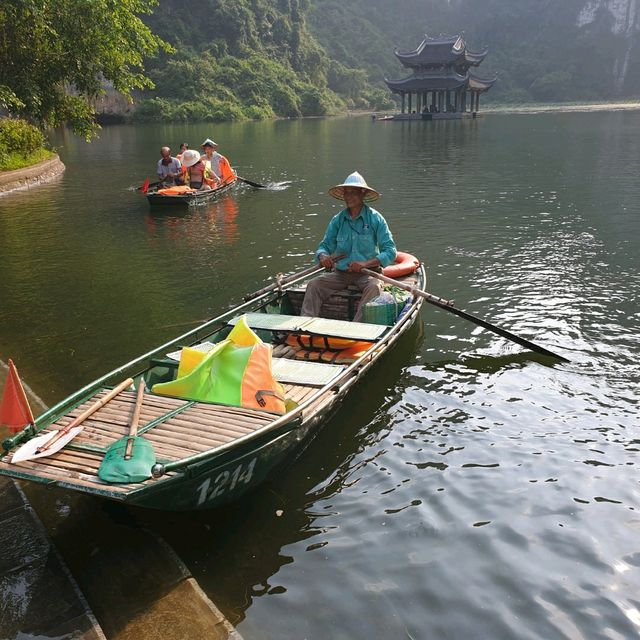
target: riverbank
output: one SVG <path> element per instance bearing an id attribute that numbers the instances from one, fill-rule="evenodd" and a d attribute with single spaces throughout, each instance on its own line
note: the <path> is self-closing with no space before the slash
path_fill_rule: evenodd
<path id="1" fill-rule="evenodd" d="M 0 638 L 53 637 L 67 640 L 150 640 L 161 637 L 167 640 L 180 640 L 184 638 L 209 638 L 213 640 L 242 640 L 240 635 L 203 591 L 186 566 L 169 545 L 157 534 L 123 523 L 113 522 L 100 508 L 93 517 L 100 520 L 100 540 L 85 538 L 80 516 L 72 527 L 73 515 L 61 516 L 60 509 L 51 508 L 53 492 L 0 477 Z M 44 402 L 23 382 L 33 412 L 37 415 L 46 409 Z M 0 391 L 4 388 L 8 368 L 0 359 Z M 0 427 L 0 439 L 10 435 Z"/>
<path id="2" fill-rule="evenodd" d="M 540 113 L 565 112 L 583 112 L 640 110 L 640 101 L 632 102 L 583 103 L 548 103 L 550 104 L 539 103 L 512 105 L 495 105 L 490 103 L 486 105 L 486 109 L 481 107 L 480 113 L 521 113 L 525 114 Z"/>
<path id="3" fill-rule="evenodd" d="M 53 180 L 62 174 L 65 170 L 65 166 L 56 153 L 52 157 L 27 167 L 13 170 L 0 172 L 0 196 L 6 195 L 15 191 L 26 190 Z"/>
<path id="4" fill-rule="evenodd" d="M 102 630 L 79 587 L 18 483 L 0 476 L 0 638 L 35 637 L 80 638 L 84 640 L 107 640 Z M 28 386 L 24 385 L 31 407 L 35 413 L 41 412 L 46 408 L 43 402 Z M 4 388 L 7 372 L 7 366 L 0 360 L 0 389 Z M 2 431 L 1 436 L 9 435 Z"/>
<path id="5" fill-rule="evenodd" d="M 586 103 L 539 103 L 517 104 L 502 104 L 487 103 L 485 106 L 481 105 L 478 114 L 529 114 L 542 113 L 618 111 L 640 110 L 640 101 L 628 102 Z M 375 114 L 378 118 L 389 115 L 396 115 L 398 111 L 379 111 L 364 110 L 360 111 L 348 111 L 347 116 L 371 116 Z"/>

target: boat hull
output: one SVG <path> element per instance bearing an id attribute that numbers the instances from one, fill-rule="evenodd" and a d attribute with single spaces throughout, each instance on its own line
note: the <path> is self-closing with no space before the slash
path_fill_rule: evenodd
<path id="1" fill-rule="evenodd" d="M 350 365 L 344 365 L 339 374 L 318 385 L 296 387 L 298 407 L 281 417 L 264 411 L 253 414 L 245 410 L 215 405 L 203 405 L 194 401 L 148 395 L 146 438 L 154 440 L 160 465 L 153 469 L 154 477 L 142 483 L 116 486 L 99 481 L 95 476 L 96 467 L 110 441 L 123 435 L 117 430 L 127 430 L 134 392 L 127 391 L 110 403 L 109 408 L 101 409 L 103 417 L 88 421 L 90 434 L 67 447 L 67 453 L 46 467 L 47 457 L 42 463 L 10 464 L 0 458 L 0 474 L 105 498 L 134 506 L 171 511 L 186 511 L 216 508 L 239 498 L 259 485 L 279 466 L 297 457 L 324 425 L 328 417 L 342 405 L 353 387 L 369 375 L 369 370 L 394 349 L 397 342 L 417 323 L 423 299 L 418 297 L 406 306 L 401 316 L 366 353 Z M 61 426 L 106 392 L 105 381 L 122 376 L 127 369 L 138 368 L 142 362 L 150 362 L 148 372 L 167 362 L 158 356 L 169 351 L 168 347 L 201 330 L 196 329 L 120 368 L 80 390 L 38 418 L 39 426 Z M 257 304 L 260 309 L 277 299 L 278 294 L 266 294 L 261 301 L 252 300 L 203 325 L 201 337 L 210 325 L 218 326 L 235 313 Z M 28 429 L 2 444 L 7 452 L 30 437 Z M 207 436 L 207 429 L 220 444 L 198 448 Z M 425 271 L 420 268 L 415 281 L 418 286 L 424 286 Z M 229 441 L 219 440 L 230 430 L 239 434 Z M 185 455 L 175 457 L 176 446 L 183 446 Z M 243 419 L 251 427 L 243 430 Z"/>
<path id="2" fill-rule="evenodd" d="M 168 195 L 155 192 L 148 192 L 146 195 L 149 204 L 153 206 L 192 206 L 207 203 L 216 199 L 223 193 L 229 190 L 238 180 L 232 182 L 208 191 L 199 191 L 192 193 L 177 195 Z"/>

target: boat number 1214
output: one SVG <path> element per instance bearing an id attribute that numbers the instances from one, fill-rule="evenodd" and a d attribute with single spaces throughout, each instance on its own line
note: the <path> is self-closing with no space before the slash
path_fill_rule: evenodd
<path id="1" fill-rule="evenodd" d="M 248 484 L 252 477 L 257 458 L 253 458 L 247 465 L 241 463 L 231 471 L 225 470 L 221 472 L 213 479 L 213 475 L 209 477 L 197 487 L 198 500 L 197 503 L 198 506 L 205 502 L 216 498 L 228 491 L 232 491 L 240 484 Z"/>

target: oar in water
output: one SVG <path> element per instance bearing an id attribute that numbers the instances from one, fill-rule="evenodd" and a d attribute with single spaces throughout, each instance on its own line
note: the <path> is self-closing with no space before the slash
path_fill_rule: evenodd
<path id="1" fill-rule="evenodd" d="M 103 480 L 110 483 L 120 483 L 141 482 L 151 477 L 151 470 L 156 461 L 156 457 L 151 442 L 137 435 L 141 409 L 143 401 L 145 384 L 141 377 L 139 384 L 136 401 L 128 435 L 112 443 L 109 447 L 98 471 L 98 476 Z"/>
<path id="2" fill-rule="evenodd" d="M 237 179 L 256 188 L 263 189 L 267 189 L 268 187 L 259 183 L 250 180 L 245 178 L 238 175 L 236 175 Z"/>
<path id="3" fill-rule="evenodd" d="M 51 455 L 60 450 L 84 429 L 82 423 L 94 413 L 125 389 L 133 384 L 133 379 L 129 378 L 121 383 L 107 394 L 104 398 L 98 400 L 79 416 L 74 419 L 65 427 L 56 431 L 52 431 L 32 438 L 23 445 L 12 455 L 11 462 L 15 463 Z"/>
<path id="4" fill-rule="evenodd" d="M 568 359 L 534 343 L 518 336 L 506 330 L 474 316 L 453 306 L 452 302 L 431 294 L 416 287 L 393 279 L 368 269 L 362 269 L 363 273 L 387 283 L 396 286 L 424 299 L 429 303 L 442 309 L 450 312 L 474 323 L 525 347 L 530 350 L 544 355 L 553 357 L 561 361 L 569 362 Z"/>

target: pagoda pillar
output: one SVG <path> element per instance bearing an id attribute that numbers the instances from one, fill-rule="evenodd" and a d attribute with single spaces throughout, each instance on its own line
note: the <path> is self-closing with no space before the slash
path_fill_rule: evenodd
<path id="1" fill-rule="evenodd" d="M 479 101 L 480 95 L 479 91 L 476 95 L 476 111 L 479 111 Z"/>
<path id="2" fill-rule="evenodd" d="M 417 92 L 416 95 L 416 113 L 418 113 L 418 115 L 421 111 L 421 99 L 422 95 L 421 92 Z"/>
<path id="3" fill-rule="evenodd" d="M 405 92 L 401 92 L 401 113 L 404 114 L 405 112 Z"/>
<path id="4" fill-rule="evenodd" d="M 408 97 L 408 113 L 411 114 L 412 108 L 412 92 L 409 92 Z"/>
<path id="5" fill-rule="evenodd" d="M 435 112 L 436 95 L 436 90 L 432 91 L 431 108 L 432 113 L 434 110 Z"/>

